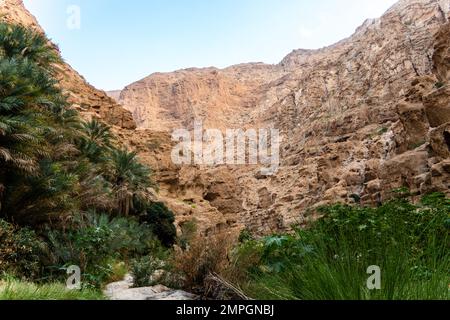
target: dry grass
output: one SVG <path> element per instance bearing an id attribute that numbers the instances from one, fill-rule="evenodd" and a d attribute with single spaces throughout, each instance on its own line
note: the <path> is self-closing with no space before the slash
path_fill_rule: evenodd
<path id="1" fill-rule="evenodd" d="M 183 279 L 184 285 L 186 289 L 193 289 L 202 288 L 208 275 L 212 273 L 220 274 L 229 266 L 229 253 L 234 244 L 234 242 L 228 234 L 221 234 L 208 237 L 200 236 L 195 237 L 191 242 L 187 250 L 177 253 L 174 259 L 174 267 L 177 272 L 179 272 Z"/>

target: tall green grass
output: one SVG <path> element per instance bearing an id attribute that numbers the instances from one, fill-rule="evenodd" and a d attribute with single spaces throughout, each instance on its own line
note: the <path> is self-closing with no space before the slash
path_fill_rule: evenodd
<path id="1" fill-rule="evenodd" d="M 450 201 L 443 196 L 435 194 L 425 198 L 420 205 L 414 205 L 403 199 L 399 199 L 389 202 L 378 208 L 355 207 L 339 205 L 320 209 L 324 217 L 315 223 L 307 230 L 299 230 L 293 235 L 280 235 L 266 238 L 259 241 L 249 241 L 243 244 L 236 253 L 235 267 L 246 265 L 246 277 L 240 281 L 245 292 L 252 297 L 258 299 L 321 300 L 392 300 L 449 299 L 450 269 L 450 244 L 449 237 Z M 367 281 L 370 276 L 367 272 L 368 266 L 379 266 L 381 270 L 381 290 L 368 290 Z M 250 251 L 254 256 L 254 251 L 260 251 L 258 264 L 249 266 L 245 263 Z"/>
<path id="2" fill-rule="evenodd" d="M 0 281 L 0 300 L 101 300 L 105 299 L 104 295 L 99 291 L 87 289 L 79 290 L 69 290 L 62 284 L 55 283 L 53 284 L 46 284 L 40 285 L 28 282 L 25 282 L 13 279 L 7 279 L 4 281 Z"/>

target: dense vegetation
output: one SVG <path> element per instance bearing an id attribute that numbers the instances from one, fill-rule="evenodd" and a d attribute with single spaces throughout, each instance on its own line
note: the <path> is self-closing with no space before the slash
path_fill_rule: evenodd
<path id="1" fill-rule="evenodd" d="M 322 208 L 323 217 L 314 223 L 306 230 L 298 230 L 292 234 L 277 235 L 254 241 L 248 234 L 242 234 L 242 243 L 235 251 L 230 276 L 250 297 L 262 299 L 330 299 L 334 300 L 359 299 L 449 299 L 450 267 L 450 200 L 441 194 L 433 194 L 423 198 L 420 204 L 416 205 L 410 203 L 407 199 L 400 197 L 377 208 L 338 205 Z M 381 270 L 381 290 L 368 290 L 367 281 L 371 275 L 366 272 L 370 266 L 378 266 Z"/>
<path id="2" fill-rule="evenodd" d="M 66 281 L 65 267 L 76 264 L 82 268 L 84 287 L 98 288 L 107 281 L 123 273 L 123 264 L 173 245 L 176 233 L 173 214 L 162 204 L 152 202 L 149 196 L 149 188 L 156 188 L 151 178 L 151 171 L 139 162 L 136 153 L 123 149 L 115 139 L 109 127 L 97 120 L 85 121 L 81 119 L 79 113 L 71 108 L 63 92 L 58 86 L 56 67 L 62 62 L 57 52 L 46 37 L 20 26 L 0 23 L 0 275 L 9 279 L 8 290 L 0 292 L 0 299 L 12 291 L 12 287 L 20 287 L 18 280 L 41 282 Z M 41 291 L 57 288 L 43 286 Z"/>

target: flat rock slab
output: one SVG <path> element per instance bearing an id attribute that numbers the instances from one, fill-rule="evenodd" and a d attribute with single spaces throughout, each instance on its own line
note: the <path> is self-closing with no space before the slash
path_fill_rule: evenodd
<path id="1" fill-rule="evenodd" d="M 184 291 L 171 289 L 162 285 L 158 285 L 150 287 L 132 288 L 133 282 L 133 278 L 129 275 L 122 281 L 112 283 L 106 286 L 104 293 L 110 300 L 131 300 L 135 301 L 152 300 L 165 300 L 177 301 L 195 300 L 199 298 L 195 295 L 191 294 Z"/>

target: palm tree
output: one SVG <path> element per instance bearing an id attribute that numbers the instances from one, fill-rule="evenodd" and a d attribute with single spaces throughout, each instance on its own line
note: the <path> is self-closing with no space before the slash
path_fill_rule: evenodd
<path id="1" fill-rule="evenodd" d="M 70 213 L 79 206 L 73 195 L 79 192 L 80 186 L 77 175 L 65 169 L 63 163 L 57 162 L 50 159 L 46 159 L 39 162 L 39 174 L 30 176 L 14 178 L 9 181 L 9 188 L 4 208 L 5 212 L 13 215 L 14 222 L 23 225 L 29 225 L 36 226 L 48 223 L 53 221 L 57 222 L 65 215 Z"/>
<path id="2" fill-rule="evenodd" d="M 60 62 L 56 50 L 43 35 L 33 33 L 22 27 L 0 23 L 0 216 L 24 224 L 36 226 L 52 219 L 60 221 L 64 214 L 80 210 L 100 207 L 124 215 L 135 213 L 134 204 L 148 202 L 149 188 L 155 187 L 148 168 L 138 162 L 136 153 L 114 148 L 112 135 L 109 127 L 96 120 L 84 123 L 80 121 L 78 112 L 69 108 L 67 99 L 57 85 L 55 64 Z"/>
<path id="3" fill-rule="evenodd" d="M 56 81 L 53 76 L 53 64 L 61 61 L 55 50 L 44 35 L 35 33 L 21 26 L 0 23 L 0 164 L 21 170 L 30 173 L 34 172 L 38 169 L 37 159 L 43 155 L 48 154 L 49 150 L 46 141 L 45 133 L 49 131 L 48 118 L 45 112 L 49 110 L 49 106 L 59 105 L 61 101 L 60 91 L 56 86 Z"/>
<path id="4" fill-rule="evenodd" d="M 57 52 L 57 48 L 53 46 L 49 40 L 42 34 L 34 32 L 34 31 L 18 25 L 13 25 L 5 23 L 0 23 L 0 45 L 2 54 L 1 55 L 8 58 L 25 59 L 36 62 L 40 67 L 52 70 L 50 66 L 57 63 L 61 63 L 61 59 Z"/>
<path id="5" fill-rule="evenodd" d="M 90 121 L 83 124 L 83 128 L 86 136 L 89 140 L 104 148 L 110 148 L 113 137 L 110 131 L 110 127 L 102 123 L 95 119 Z"/>
<path id="6" fill-rule="evenodd" d="M 1 216 L 20 215 L 39 213 L 58 212 L 57 207 L 64 207 L 63 202 L 70 198 L 61 192 L 73 191 L 73 187 L 61 188 L 72 183 L 64 182 L 64 177 L 72 182 L 75 177 L 66 172 L 63 164 L 54 165 L 52 158 L 61 156 L 64 152 L 56 152 L 70 141 L 66 136 L 68 129 L 63 127 L 73 120 L 74 114 L 68 109 L 65 99 L 56 84 L 54 64 L 61 61 L 57 53 L 45 36 L 19 26 L 0 23 L 0 187 Z"/>
<path id="7" fill-rule="evenodd" d="M 113 149 L 111 153 L 111 161 L 109 165 L 108 176 L 108 180 L 112 183 L 115 196 L 117 203 L 117 211 L 121 214 L 126 216 L 129 215 L 133 207 L 134 200 L 147 198 L 148 192 L 147 188 L 154 188 L 155 185 L 151 178 L 151 170 L 138 161 L 136 153 L 121 149 Z"/>
<path id="8" fill-rule="evenodd" d="M 0 183 L 0 199 L 1 200 L 3 196 L 3 193 L 5 189 L 4 185 Z M 1 213 L 2 206 L 2 202 L 0 201 L 0 211 Z"/>
<path id="9" fill-rule="evenodd" d="M 0 163 L 29 173 L 34 172 L 37 168 L 37 164 L 36 159 L 40 156 L 48 153 L 47 145 L 44 133 L 49 128 L 45 125 L 47 116 L 38 109 L 49 101 L 46 99 L 41 99 L 41 97 L 53 83 L 50 78 L 46 78 L 45 72 L 40 70 L 29 61 L 20 61 L 14 60 L 1 60 L 0 65 Z"/>
<path id="10" fill-rule="evenodd" d="M 80 149 L 82 153 L 94 163 L 105 162 L 106 158 L 105 156 L 108 151 L 111 150 L 112 146 L 113 137 L 111 133 L 110 128 L 104 124 L 95 119 L 88 122 L 83 123 L 81 131 L 82 135 L 78 143 Z"/>

